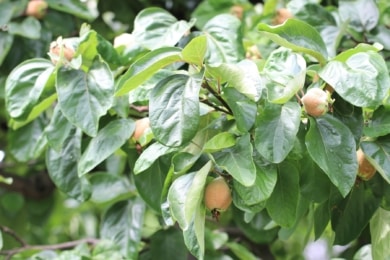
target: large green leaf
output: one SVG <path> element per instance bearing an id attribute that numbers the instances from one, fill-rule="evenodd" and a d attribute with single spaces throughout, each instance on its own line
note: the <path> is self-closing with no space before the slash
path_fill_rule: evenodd
<path id="1" fill-rule="evenodd" d="M 29 16 L 20 22 L 10 22 L 8 25 L 8 30 L 10 34 L 17 35 L 27 38 L 34 39 L 39 39 L 41 36 L 41 25 L 39 21 L 35 18 L 31 16 Z"/>
<path id="2" fill-rule="evenodd" d="M 90 142 L 82 155 L 79 160 L 78 169 L 79 176 L 82 176 L 90 171 L 97 166 L 101 162 L 106 159 L 118 149 L 130 138 L 133 133 L 135 129 L 135 122 L 130 119 L 118 119 L 112 121 L 99 131 L 96 137 L 92 138 Z"/>
<path id="3" fill-rule="evenodd" d="M 379 11 L 375 0 L 340 0 L 339 3 L 339 8 L 338 8 L 341 20 L 344 21 L 348 21 L 350 27 L 359 32 L 368 31 L 372 30 L 377 24 L 379 20 Z"/>
<path id="4" fill-rule="evenodd" d="M 141 240 L 141 232 L 143 224 L 145 208 L 144 202 L 138 197 L 134 197 L 127 201 L 120 201 L 110 207 L 103 216 L 100 232 L 102 238 L 111 240 L 120 246 L 122 256 L 126 259 L 137 259 Z"/>
<path id="5" fill-rule="evenodd" d="M 68 120 L 81 129 L 87 134 L 91 136 L 96 136 L 100 117 L 106 114 L 108 110 L 112 105 L 114 100 L 114 82 L 112 73 L 108 67 L 108 65 L 96 58 L 87 74 L 82 70 L 68 69 L 63 67 L 58 71 L 56 85 L 58 96 L 59 104 L 64 115 Z"/>
<path id="6" fill-rule="evenodd" d="M 207 39 L 205 35 L 201 35 L 194 38 L 186 45 L 182 51 L 182 56 L 184 61 L 200 66 L 202 66 L 207 49 Z"/>
<path id="7" fill-rule="evenodd" d="M 91 21 L 95 18 L 96 18 L 97 14 L 96 12 L 92 12 L 93 9 L 89 8 L 85 2 L 81 2 L 77 0 L 46 0 L 49 5 L 49 8 L 63 12 L 68 13 L 74 16 Z"/>
<path id="8" fill-rule="evenodd" d="M 266 207 L 269 214 L 274 221 L 278 224 L 283 227 L 292 227 L 296 220 L 297 209 L 299 200 L 299 173 L 296 167 L 291 163 L 286 161 L 278 166 L 278 175 L 276 185 L 270 197 L 267 201 Z"/>
<path id="9" fill-rule="evenodd" d="M 116 86 L 116 95 L 118 96 L 123 95 L 136 88 L 144 82 L 151 77 L 159 70 L 168 65 L 181 60 L 181 49 L 174 47 L 166 47 L 157 49 L 148 53 L 143 56 L 130 66 L 130 67 L 122 77 L 120 77 L 118 82 Z"/>
<path id="10" fill-rule="evenodd" d="M 155 137 L 158 141 L 168 146 L 179 146 L 188 143 L 195 135 L 198 129 L 199 121 L 199 93 L 204 74 L 200 73 L 193 76 L 189 76 L 181 74 L 172 75 L 161 81 L 157 84 L 150 94 L 149 109 L 151 125 L 152 130 Z"/>
<path id="11" fill-rule="evenodd" d="M 365 126 L 363 130 L 365 135 L 371 137 L 376 137 L 383 136 L 389 134 L 390 134 L 390 107 L 380 106 L 379 108 L 375 110 L 370 121 Z"/>
<path id="12" fill-rule="evenodd" d="M 198 210 L 196 210 L 195 215 L 188 228 L 183 231 L 184 241 L 187 248 L 197 259 L 202 260 L 204 259 L 205 249 L 204 232 L 205 234 L 205 222 L 206 212 L 205 207 L 199 205 Z"/>
<path id="13" fill-rule="evenodd" d="M 326 199 L 326 201 L 318 205 L 315 209 L 313 217 L 314 217 L 314 229 L 315 239 L 316 239 L 320 238 L 326 228 L 327 227 L 330 220 L 329 202 Z"/>
<path id="14" fill-rule="evenodd" d="M 204 147 L 204 152 L 208 152 L 210 153 L 215 152 L 231 147 L 235 145 L 236 141 L 234 134 L 226 132 L 223 132 L 216 135 L 206 142 L 205 146 Z"/>
<path id="15" fill-rule="evenodd" d="M 263 23 L 258 25 L 258 29 L 261 33 L 280 45 L 289 48 L 294 51 L 298 52 L 302 52 L 308 54 L 312 56 L 318 60 L 320 64 L 325 65 L 328 56 L 326 46 L 322 39 L 321 35 L 310 25 L 305 22 L 295 19 L 289 19 L 281 25 L 275 26 L 271 26 L 267 24 Z"/>
<path id="16" fill-rule="evenodd" d="M 138 174 L 144 171 L 150 167 L 158 158 L 164 155 L 168 154 L 177 150 L 176 148 L 169 147 L 161 144 L 157 142 L 155 142 L 149 146 L 142 152 L 140 156 L 135 163 L 134 168 L 134 174 Z"/>
<path id="17" fill-rule="evenodd" d="M 331 210 L 331 218 L 332 228 L 335 232 L 335 239 L 334 243 L 343 245 L 347 244 L 357 238 L 369 222 L 371 218 L 379 206 L 381 198 L 375 197 L 374 191 L 372 191 L 365 182 L 358 185 L 356 185 L 345 199 L 341 197 L 338 191 L 334 190 L 331 193 L 331 197 L 329 207 Z"/>
<path id="18" fill-rule="evenodd" d="M 9 115 L 13 118 L 21 120 L 26 119 L 35 105 L 37 104 L 40 97 L 43 92 L 50 77 L 54 70 L 54 67 L 51 62 L 45 59 L 37 58 L 35 59 L 28 60 L 15 67 L 8 77 L 5 86 L 6 108 Z"/>
<path id="19" fill-rule="evenodd" d="M 375 107 L 381 104 L 388 93 L 390 88 L 390 79 L 388 70 L 386 64 L 381 55 L 373 51 L 366 51 L 353 54 L 344 62 L 336 60 L 337 59 L 331 61 L 319 72 L 319 76 L 330 85 L 331 85 L 340 96 L 347 101 L 352 104 L 359 107 Z"/>
<path id="20" fill-rule="evenodd" d="M 208 47 L 206 57 L 206 63 L 210 64 L 231 63 L 235 63 L 242 59 L 244 55 L 244 51 L 243 49 L 240 28 L 241 23 L 239 19 L 231 15 L 225 14 L 221 14 L 216 16 L 209 20 L 203 28 L 203 32 L 207 35 L 207 43 Z"/>
<path id="21" fill-rule="evenodd" d="M 11 34 L 10 34 L 3 32 L 0 31 L 0 48 L 2 51 L 0 54 L 0 65 L 2 64 L 8 53 L 11 48 L 12 44 L 14 40 L 14 36 Z"/>
<path id="22" fill-rule="evenodd" d="M 358 168 L 356 154 L 356 143 L 350 130 L 336 118 L 327 114 L 316 119 L 310 118 L 310 127 L 308 133 L 306 134 L 305 141 L 309 154 L 316 163 L 328 176 L 332 182 L 339 190 L 344 197 L 349 193 L 355 181 Z"/>
<path id="23" fill-rule="evenodd" d="M 69 196 L 82 201 L 86 200 L 91 195 L 91 189 L 88 181 L 85 177 L 79 178 L 77 170 L 77 162 L 81 152 L 81 137 L 82 135 L 80 130 L 73 128 L 68 134 L 60 151 L 57 151 L 49 147 L 46 153 L 46 165 L 51 179 L 60 190 Z"/>
<path id="24" fill-rule="evenodd" d="M 390 184 L 390 138 L 388 134 L 387 136 L 380 138 L 375 141 L 365 141 L 360 143 L 362 149 L 365 154 L 367 159 L 374 165 L 377 170 L 386 181 Z"/>
<path id="25" fill-rule="evenodd" d="M 213 153 L 212 155 L 217 165 L 231 174 L 233 178 L 244 186 L 248 187 L 254 184 L 256 177 L 256 168 L 252 158 L 253 154 L 253 148 L 250 142 L 250 138 L 249 133 L 238 138 L 235 146 L 225 149 L 219 152 Z"/>
<path id="26" fill-rule="evenodd" d="M 64 143 L 73 127 L 73 126 L 64 116 L 61 111 L 59 106 L 56 106 L 55 108 L 50 122 L 45 129 L 46 137 L 48 141 L 48 143 L 52 148 L 58 152 L 59 152 L 63 144 Z"/>
<path id="27" fill-rule="evenodd" d="M 211 170 L 212 164 L 209 160 L 199 171 L 186 174 L 179 177 L 173 182 L 169 190 L 167 199 L 168 199 L 170 209 L 172 216 L 180 225 L 181 229 L 186 230 L 189 228 L 191 222 L 193 221 L 197 211 L 199 211 L 200 206 L 203 200 L 203 194 L 204 188 L 206 184 L 206 179 L 210 170 Z"/>
<path id="28" fill-rule="evenodd" d="M 115 175 L 109 172 L 95 172 L 89 176 L 89 180 L 91 184 L 92 191 L 90 200 L 97 203 L 103 203 L 108 202 L 124 197 L 129 196 L 134 193 L 134 189 L 129 183 L 126 177 L 122 176 Z"/>
<path id="29" fill-rule="evenodd" d="M 263 109 L 257 119 L 255 131 L 255 137 L 254 141 L 256 150 L 268 160 L 274 163 L 278 163 L 282 162 L 293 148 L 299 128 L 300 122 L 301 108 L 297 102 L 289 102 L 283 105 L 273 104 L 269 103 Z"/>
<path id="30" fill-rule="evenodd" d="M 273 103 L 283 104 L 287 102 L 304 86 L 306 73 L 306 63 L 302 55 L 281 47 L 271 53 L 265 64 L 261 74 L 265 82 L 268 92 L 268 100 Z"/>
<path id="31" fill-rule="evenodd" d="M 185 34 L 189 32 L 191 28 L 194 24 L 194 21 L 187 22 L 183 20 L 179 21 L 171 14 L 167 11 L 161 8 L 155 7 L 150 7 L 139 12 L 134 21 L 134 28 L 133 35 L 141 45 L 147 48 L 152 50 L 157 49 L 163 47 L 174 46 Z"/>
<path id="32" fill-rule="evenodd" d="M 390 212 L 381 208 L 379 208 L 373 216 L 370 221 L 371 242 L 372 246 L 372 254 L 373 259 L 384 259 L 388 260 L 390 253 L 390 228 L 389 224 Z"/>
<path id="33" fill-rule="evenodd" d="M 157 232 L 151 237 L 150 242 L 150 259 L 187 259 L 188 255 L 188 251 L 186 249 L 183 238 L 183 233 L 178 229 L 173 227 L 165 230 L 161 230 Z"/>

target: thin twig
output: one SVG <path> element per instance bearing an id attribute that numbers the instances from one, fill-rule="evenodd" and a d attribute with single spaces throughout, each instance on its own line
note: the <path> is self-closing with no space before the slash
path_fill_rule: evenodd
<path id="1" fill-rule="evenodd" d="M 28 243 L 17 234 L 16 233 L 16 232 L 9 228 L 5 226 L 0 226 L 0 230 L 5 233 L 8 234 L 13 237 L 16 241 L 20 243 L 22 247 L 28 246 Z"/>
<path id="2" fill-rule="evenodd" d="M 231 114 L 231 112 L 222 108 L 218 106 L 206 99 L 203 99 L 199 101 L 213 108 L 218 111 L 228 114 Z"/>
<path id="3" fill-rule="evenodd" d="M 149 110 L 149 106 L 136 106 L 131 104 L 130 107 L 131 109 L 135 110 L 140 113 L 144 112 L 148 112 Z"/>
<path id="4" fill-rule="evenodd" d="M 205 88 L 220 101 L 225 108 L 229 111 L 229 114 L 233 114 L 232 110 L 231 109 L 224 99 L 222 98 L 221 97 L 208 83 L 209 82 L 205 82 L 201 85 Z"/>

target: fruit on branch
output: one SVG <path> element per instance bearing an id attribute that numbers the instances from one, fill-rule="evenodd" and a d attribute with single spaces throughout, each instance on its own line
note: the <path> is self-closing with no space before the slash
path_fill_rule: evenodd
<path id="1" fill-rule="evenodd" d="M 228 185 L 223 177 L 217 177 L 209 183 L 206 187 L 204 195 L 204 201 L 206 208 L 210 210 L 214 218 L 218 219 L 220 213 L 228 209 L 232 201 L 231 191 Z"/>
<path id="2" fill-rule="evenodd" d="M 148 117 L 147 117 L 140 119 L 136 120 L 135 125 L 135 129 L 133 134 L 132 137 L 135 141 L 138 141 L 140 138 L 150 126 L 150 121 Z"/>
<path id="3" fill-rule="evenodd" d="M 333 103 L 328 92 L 326 92 L 319 88 L 310 88 L 306 93 L 301 99 L 302 102 L 305 110 L 307 114 L 314 117 L 318 117 L 323 115 L 328 112 L 329 108 L 329 103 Z"/>
<path id="4" fill-rule="evenodd" d="M 242 6 L 238 5 L 235 5 L 231 7 L 230 12 L 234 17 L 235 15 L 238 19 L 242 20 L 244 12 L 244 8 Z"/>
<path id="5" fill-rule="evenodd" d="M 277 10 L 276 15 L 274 18 L 273 23 L 275 25 L 279 25 L 285 22 L 287 19 L 292 18 L 293 18 L 291 11 L 286 8 L 281 8 Z"/>
<path id="6" fill-rule="evenodd" d="M 28 16 L 32 16 L 38 19 L 42 19 L 46 14 L 48 7 L 48 5 L 46 1 L 42 0 L 30 0 L 27 5 L 27 7 L 25 11 L 25 14 Z"/>
<path id="7" fill-rule="evenodd" d="M 375 167 L 368 161 L 363 151 L 362 151 L 360 147 L 356 152 L 357 156 L 358 166 L 358 175 L 362 180 L 367 181 L 369 180 L 375 175 L 376 171 Z"/>
<path id="8" fill-rule="evenodd" d="M 71 61 L 75 54 L 75 51 L 71 44 L 65 40 L 64 40 L 60 37 L 55 41 L 54 41 L 50 44 L 50 48 L 49 55 L 51 59 L 52 63 L 56 65 L 58 62 L 64 58 L 67 62 Z"/>

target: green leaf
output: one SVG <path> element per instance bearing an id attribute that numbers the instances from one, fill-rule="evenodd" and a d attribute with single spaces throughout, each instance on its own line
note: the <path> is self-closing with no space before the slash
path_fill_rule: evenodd
<path id="1" fill-rule="evenodd" d="M 243 185 L 236 181 L 233 182 L 234 189 L 239 195 L 246 205 L 250 206 L 261 203 L 267 200 L 271 195 L 275 187 L 277 180 L 277 171 L 275 165 L 264 165 L 259 161 L 255 159 L 256 173 L 256 179 L 254 184 L 248 187 L 243 186 Z"/>
<path id="2" fill-rule="evenodd" d="M 51 62 L 45 59 L 37 58 L 35 59 L 28 60 L 15 67 L 8 77 L 5 86 L 6 108 L 9 115 L 13 118 L 20 120 L 26 119 L 35 105 L 37 104 L 40 97 L 44 91 L 48 81 L 50 83 L 49 79 L 54 71 L 54 67 Z"/>
<path id="3" fill-rule="evenodd" d="M 134 168 L 134 174 L 138 174 L 144 171 L 150 167 L 158 158 L 166 154 L 168 154 L 177 150 L 178 149 L 166 146 L 165 146 L 157 142 L 155 142 L 149 146 L 142 152 L 140 156 L 135 163 Z"/>
<path id="4" fill-rule="evenodd" d="M 380 138 L 373 142 L 367 141 L 361 142 L 360 145 L 368 160 L 377 170 L 386 181 L 390 184 L 390 138 L 387 134 L 387 136 Z"/>
<path id="5" fill-rule="evenodd" d="M 370 0 L 352 0 L 354 1 L 346 0 L 340 0 L 339 3 L 339 9 L 338 7 L 340 17 L 342 21 L 348 21 L 350 27 L 359 32 L 368 31 L 372 30 L 378 24 L 379 18 L 379 12 L 376 1 Z"/>
<path id="6" fill-rule="evenodd" d="M 197 211 L 199 211 L 199 208 L 203 200 L 203 194 L 204 188 L 206 184 L 206 179 L 210 170 L 211 170 L 212 164 L 209 160 L 199 171 L 186 174 L 179 177 L 173 182 L 169 190 L 168 195 L 168 201 L 172 216 L 180 225 L 181 229 L 186 230 L 189 228 L 191 221 L 193 221 Z"/>
<path id="7" fill-rule="evenodd" d="M 177 19 L 167 11 L 161 8 L 155 7 L 151 7 L 145 9 L 138 13 L 134 21 L 134 28 L 133 35 L 141 45 L 147 48 L 152 50 L 157 49 L 163 47 L 173 46 L 188 32 L 194 24 L 194 21 L 187 22 L 182 20 L 177 22 Z"/>
<path id="8" fill-rule="evenodd" d="M 64 115 L 68 120 L 81 129 L 87 134 L 91 136 L 96 136 L 98 129 L 98 125 L 100 117 L 106 114 L 108 110 L 112 105 L 114 100 L 114 82 L 112 73 L 106 64 L 97 58 L 94 61 L 88 73 L 81 70 L 62 68 L 58 71 L 56 85 L 58 96 L 59 104 Z"/>
<path id="9" fill-rule="evenodd" d="M 77 162 L 80 156 L 81 151 L 81 131 L 73 128 L 69 133 L 64 141 L 64 144 L 59 152 L 49 147 L 46 153 L 46 163 L 49 175 L 51 179 L 60 190 L 69 196 L 79 200 L 84 201 L 89 198 L 91 191 L 90 185 L 86 177 L 79 178 L 77 170 Z"/>
<path id="10" fill-rule="evenodd" d="M 81 2 L 77 0 L 46 0 L 50 8 L 61 12 L 68 13 L 74 16 L 91 21 L 97 17 L 97 13 L 92 12 L 92 9 L 88 8 L 87 4 L 83 2 Z"/>
<path id="11" fill-rule="evenodd" d="M 234 179 L 243 185 L 248 187 L 254 184 L 256 177 L 256 168 L 252 158 L 253 152 L 253 148 L 250 142 L 250 138 L 249 133 L 241 137 L 237 138 L 236 145 L 234 146 L 212 154 L 216 164 L 223 169 L 230 173 Z"/>
<path id="12" fill-rule="evenodd" d="M 119 80 L 116 86 L 116 95 L 118 96 L 123 95 L 136 88 L 144 82 L 151 77 L 159 70 L 168 65 L 181 60 L 181 49 L 173 47 L 165 47 L 149 52 L 133 63 L 123 76 L 119 78 Z"/>
<path id="13" fill-rule="evenodd" d="M 56 106 L 53 113 L 51 120 L 49 124 L 45 129 L 46 136 L 48 141 L 48 143 L 52 148 L 58 152 L 59 152 L 62 146 L 69 134 L 73 127 L 71 123 L 65 118 L 61 111 L 59 106 Z"/>
<path id="14" fill-rule="evenodd" d="M 390 133 L 390 107 L 380 106 L 379 108 L 375 110 L 372 116 L 370 121 L 365 125 L 363 130 L 365 135 L 371 137 L 377 137 L 386 135 Z"/>
<path id="15" fill-rule="evenodd" d="M 317 206 L 314 212 L 314 229 L 315 239 L 319 239 L 325 230 L 330 220 L 330 216 L 329 203 L 330 202 L 326 201 Z"/>
<path id="16" fill-rule="evenodd" d="M 336 118 L 327 114 L 316 119 L 310 118 L 310 127 L 305 139 L 305 143 L 309 153 L 312 158 L 316 163 L 328 176 L 332 182 L 339 190 L 344 197 L 349 193 L 355 181 L 358 168 L 356 154 L 356 143 L 350 130 Z"/>
<path id="17" fill-rule="evenodd" d="M 232 134 L 227 132 L 223 132 L 216 135 L 206 142 L 205 146 L 204 147 L 204 152 L 209 153 L 220 151 L 220 150 L 234 146 L 236 144 L 236 140 L 235 135 Z"/>
<path id="18" fill-rule="evenodd" d="M 15 3 L 14 3 L 7 1 L 3 1 L 1 2 L 0 3 L 0 26 L 6 25 L 11 20 L 15 10 Z M 1 61 L 0 63 L 1 65 Z"/>
<path id="19" fill-rule="evenodd" d="M 282 104 L 287 102 L 304 86 L 306 73 L 306 63 L 304 59 L 300 54 L 291 51 L 282 47 L 274 51 L 273 51 L 267 60 L 261 73 L 268 91 L 268 100 L 273 103 Z"/>
<path id="20" fill-rule="evenodd" d="M 107 172 L 96 172 L 89 176 L 89 180 L 92 188 L 91 201 L 98 203 L 103 203 L 111 201 L 125 196 L 129 194 L 132 190 L 130 185 L 125 177 L 120 177 L 111 173 Z"/>
<path id="21" fill-rule="evenodd" d="M 8 31 L 10 34 L 17 35 L 27 38 L 34 39 L 39 39 L 41 36 L 41 25 L 39 21 L 35 18 L 31 16 L 26 17 L 22 22 L 10 22 L 8 25 Z"/>
<path id="22" fill-rule="evenodd" d="M 365 183 L 361 183 L 360 185 L 356 185 L 348 196 L 344 199 L 338 194 L 338 190 L 331 193 L 331 198 L 329 206 L 331 210 L 331 218 L 332 228 L 335 233 L 335 244 L 343 245 L 347 244 L 357 238 L 369 222 L 371 218 L 379 206 L 381 198 L 375 196 L 374 191 Z"/>
<path id="23" fill-rule="evenodd" d="M 10 34 L 3 32 L 0 31 L 0 48 L 2 51 L 0 54 L 0 65 L 2 64 L 8 53 L 11 48 L 12 44 L 14 40 L 14 36 L 11 34 Z M 0 16 L 1 18 L 1 14 Z M 1 22 L 0 24 L 2 24 Z"/>
<path id="24" fill-rule="evenodd" d="M 191 40 L 184 48 L 181 53 L 184 61 L 188 62 L 186 63 L 191 63 L 196 65 L 201 66 L 203 65 L 203 61 L 207 50 L 207 37 L 204 35 L 200 35 Z"/>
<path id="25" fill-rule="evenodd" d="M 183 235 L 178 228 L 169 228 L 165 230 L 161 230 L 157 232 L 151 237 L 150 242 L 150 259 L 186 259 L 188 255 L 188 251 L 186 250 L 183 238 Z"/>
<path id="26" fill-rule="evenodd" d="M 208 47 L 206 57 L 206 63 L 210 64 L 231 63 L 235 63 L 243 59 L 244 53 L 241 37 L 241 23 L 239 19 L 231 15 L 227 14 L 221 14 L 216 16 L 209 20 L 203 28 L 203 32 L 207 35 L 207 45 Z"/>
<path id="27" fill-rule="evenodd" d="M 181 74 L 173 75 L 168 77 L 157 84 L 150 94 L 149 107 L 151 126 L 155 138 L 160 142 L 168 146 L 180 146 L 189 142 L 195 135 L 198 129 L 199 121 L 199 93 L 204 74 L 201 73 L 193 76 L 189 76 Z"/>
<path id="28" fill-rule="evenodd" d="M 19 161 L 26 162 L 35 159 L 39 157 L 43 151 L 47 143 L 44 132 L 44 129 L 47 122 L 42 118 L 44 117 L 40 117 L 32 122 L 14 131 L 10 131 L 8 143 L 11 154 Z"/>
<path id="29" fill-rule="evenodd" d="M 385 210 L 380 207 L 373 216 L 370 221 L 371 242 L 372 246 L 372 254 L 373 259 L 387 259 L 390 254 L 390 228 L 388 222 L 390 215 L 390 211 Z"/>
<path id="30" fill-rule="evenodd" d="M 292 227 L 296 220 L 297 209 L 299 200 L 299 174 L 298 170 L 295 165 L 286 161 L 278 166 L 278 175 L 276 185 L 270 197 L 267 201 L 267 210 L 271 218 L 278 224 L 283 227 Z"/>
<path id="31" fill-rule="evenodd" d="M 205 234 L 205 222 L 206 212 L 205 207 L 199 205 L 198 210 L 196 210 L 195 215 L 188 228 L 183 231 L 184 240 L 185 244 L 192 255 L 194 255 L 197 259 L 202 260 L 204 259 L 205 249 L 204 232 Z"/>
<path id="32" fill-rule="evenodd" d="M 235 88 L 239 92 L 243 94 L 253 101 L 258 101 L 260 98 L 263 86 L 256 64 L 252 61 L 248 60 L 244 60 L 236 64 L 230 64 L 224 63 L 216 65 L 207 65 L 207 72 L 209 73 L 221 83 L 227 82 L 230 86 Z"/>
<path id="33" fill-rule="evenodd" d="M 268 160 L 274 163 L 278 163 L 282 162 L 293 148 L 299 128 L 301 112 L 301 108 L 297 102 L 289 102 L 283 105 L 272 104 L 270 103 L 264 107 L 257 119 L 255 131 L 255 137 L 254 141 L 256 150 Z M 272 128 L 272 132 L 268 130 Z"/>
<path id="34" fill-rule="evenodd" d="M 238 259 L 243 260 L 254 260 L 259 259 L 249 251 L 249 249 L 242 245 L 236 242 L 228 242 L 230 243 L 226 243 L 226 245 L 234 254 Z"/>
<path id="35" fill-rule="evenodd" d="M 138 197 L 134 197 L 127 201 L 120 201 L 110 207 L 103 216 L 100 232 L 102 238 L 111 240 L 120 246 L 122 256 L 126 259 L 137 259 L 141 240 L 141 232 L 143 223 L 145 208 L 144 202 Z"/>
<path id="36" fill-rule="evenodd" d="M 3 247 L 3 239 L 1 229 L 0 232 L 0 251 Z"/>
<path id="37" fill-rule="evenodd" d="M 112 121 L 99 131 L 96 137 L 92 138 L 86 149 L 79 160 L 78 168 L 78 172 L 80 177 L 87 173 L 96 167 L 100 163 L 106 159 L 118 149 L 130 138 L 133 133 L 135 129 L 135 122 L 130 119 L 117 119 Z"/>
<path id="38" fill-rule="evenodd" d="M 310 55 L 316 59 L 320 64 L 325 65 L 328 56 L 326 46 L 322 39 L 321 35 L 310 25 L 302 21 L 295 19 L 288 19 L 284 24 L 276 26 L 271 26 L 267 24 L 261 23 L 258 25 L 258 29 L 261 33 L 269 38 L 273 41 L 280 45 L 290 49 L 297 52 L 302 52 L 306 54 Z"/>
<path id="39" fill-rule="evenodd" d="M 332 86 L 341 97 L 353 105 L 360 107 L 375 107 L 381 105 L 384 99 L 388 93 L 390 88 L 390 79 L 388 70 L 386 64 L 381 55 L 373 51 L 369 51 L 365 52 L 359 52 L 350 56 L 344 63 L 337 60 L 332 60 L 319 72 L 319 76 L 331 86 Z"/>

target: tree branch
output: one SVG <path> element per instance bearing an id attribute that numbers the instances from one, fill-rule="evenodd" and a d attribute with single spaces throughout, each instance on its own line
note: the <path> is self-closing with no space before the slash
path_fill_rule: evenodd
<path id="1" fill-rule="evenodd" d="M 4 232 L 4 233 L 8 234 L 14 238 L 14 239 L 20 243 L 22 247 L 27 246 L 28 246 L 27 242 L 23 239 L 17 234 L 16 233 L 16 232 L 9 228 L 5 226 L 0 226 L 0 231 Z"/>
<path id="2" fill-rule="evenodd" d="M 208 83 L 209 82 L 205 82 L 201 85 L 205 88 L 213 95 L 217 98 L 219 102 L 221 102 L 222 105 L 227 109 L 229 114 L 233 114 L 231 109 L 224 99 L 222 98 L 221 97 Z"/>

